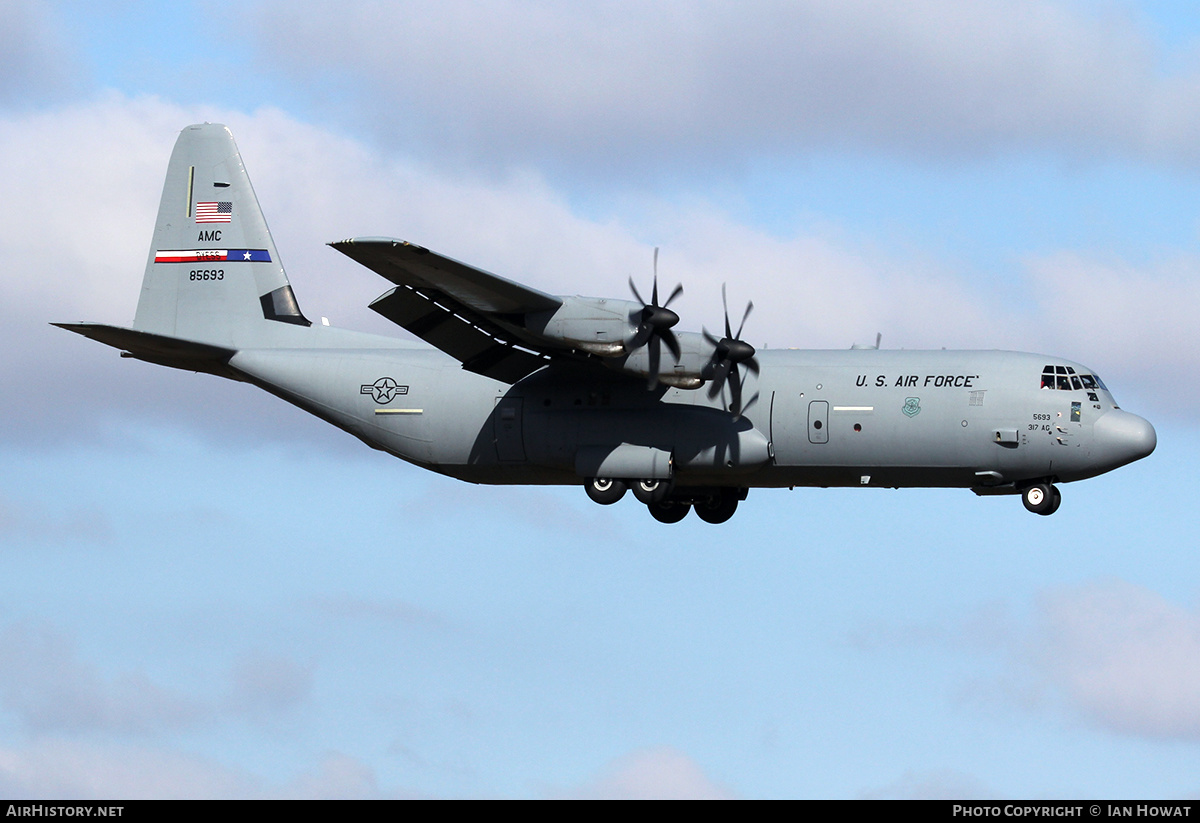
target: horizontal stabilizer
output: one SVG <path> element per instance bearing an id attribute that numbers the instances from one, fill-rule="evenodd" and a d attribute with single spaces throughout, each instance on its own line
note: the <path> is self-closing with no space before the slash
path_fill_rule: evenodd
<path id="1" fill-rule="evenodd" d="M 227 365 L 236 351 L 232 349 L 165 336 L 148 332 L 96 323 L 53 323 L 52 325 L 65 329 L 121 350 L 134 358 L 157 364 L 191 371 L 208 373 L 233 379 L 242 379 Z"/>

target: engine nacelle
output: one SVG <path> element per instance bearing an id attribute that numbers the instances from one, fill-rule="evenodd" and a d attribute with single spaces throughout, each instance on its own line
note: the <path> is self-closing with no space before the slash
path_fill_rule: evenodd
<path id="1" fill-rule="evenodd" d="M 696 389 L 704 384 L 712 355 L 712 346 L 699 334 L 682 332 L 676 334 L 681 356 L 677 363 L 673 355 L 664 349 L 660 354 L 657 378 L 660 383 L 682 389 Z M 650 376 L 650 356 L 646 347 L 641 347 L 620 358 L 606 361 L 605 365 L 616 370 L 646 378 Z"/>
<path id="2" fill-rule="evenodd" d="M 626 342 L 633 337 L 637 327 L 631 318 L 641 311 L 641 305 L 632 301 L 574 296 L 562 298 L 563 304 L 556 310 L 525 315 L 525 328 L 548 340 L 561 343 L 565 348 L 573 348 L 603 357 L 622 357 L 628 352 Z"/>

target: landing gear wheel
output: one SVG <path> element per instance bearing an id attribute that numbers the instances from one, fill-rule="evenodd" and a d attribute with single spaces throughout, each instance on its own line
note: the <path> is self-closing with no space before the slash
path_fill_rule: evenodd
<path id="1" fill-rule="evenodd" d="M 647 479 L 631 481 L 631 486 L 634 496 L 641 502 L 647 505 L 663 501 L 666 497 L 671 484 L 667 480 Z"/>
<path id="2" fill-rule="evenodd" d="M 652 517 L 659 522 L 668 524 L 680 522 L 688 513 L 691 507 L 688 503 L 669 501 L 661 501 L 648 503 L 648 509 Z"/>
<path id="3" fill-rule="evenodd" d="M 1057 487 L 1052 485 L 1051 487 L 1052 495 L 1052 502 L 1049 510 L 1045 512 L 1047 516 L 1056 512 L 1061 504 L 1062 496 Z"/>
<path id="4" fill-rule="evenodd" d="M 627 487 L 624 481 L 607 478 L 588 478 L 585 482 L 585 490 L 590 499 L 597 503 L 604 505 L 610 505 L 619 501 L 625 494 Z"/>
<path id="5" fill-rule="evenodd" d="M 1024 490 L 1022 497 L 1023 504 L 1028 511 L 1041 515 L 1049 515 L 1055 512 L 1061 502 L 1061 493 L 1051 484 L 1036 484 Z"/>
<path id="6" fill-rule="evenodd" d="M 713 524 L 719 524 L 728 521 L 736 511 L 738 503 L 738 496 L 734 489 L 724 488 L 717 495 L 697 502 L 694 506 L 697 515 L 706 522 Z"/>

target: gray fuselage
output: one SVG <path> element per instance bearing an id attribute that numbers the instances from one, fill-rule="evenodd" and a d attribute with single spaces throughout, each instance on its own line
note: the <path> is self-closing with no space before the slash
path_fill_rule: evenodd
<path id="1" fill-rule="evenodd" d="M 459 363 L 434 349 L 384 338 L 353 335 L 360 347 L 349 348 L 348 333 L 319 327 L 296 332 L 334 335 L 330 349 L 308 347 L 240 350 L 229 364 L 251 381 L 350 432 L 371 445 L 420 466 L 470 482 L 494 484 L 578 484 L 588 473 L 588 454 L 601 461 L 621 448 L 624 461 L 609 465 L 631 477 L 670 476 L 676 486 L 949 486 L 1001 491 L 1035 480 L 1073 481 L 1097 475 L 1142 457 L 1154 449 L 1155 431 L 1144 419 L 1120 410 L 1106 388 L 1042 388 L 1040 379 L 1046 366 L 1060 366 L 1090 377 L 1090 369 L 1060 358 L 1003 351 L 765 350 L 757 353 L 762 373 L 748 376 L 744 394 L 756 399 L 736 421 L 719 394 L 661 386 L 650 393 L 644 383 L 599 370 L 589 379 L 549 367 L 510 386 L 463 370 Z"/>

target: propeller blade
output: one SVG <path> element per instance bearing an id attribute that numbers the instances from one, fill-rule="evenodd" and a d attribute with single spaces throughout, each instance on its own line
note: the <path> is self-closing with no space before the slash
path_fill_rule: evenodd
<path id="1" fill-rule="evenodd" d="M 660 337 L 661 341 L 665 343 L 672 354 L 676 363 L 680 362 L 681 356 L 681 351 L 679 343 L 675 335 L 668 328 L 661 332 Z"/>
<path id="2" fill-rule="evenodd" d="M 653 276 L 651 298 L 649 303 L 642 297 L 632 277 L 628 279 L 631 291 L 642 307 L 639 311 L 631 312 L 629 316 L 630 323 L 636 326 L 634 333 L 627 343 L 627 350 L 632 351 L 647 345 L 649 386 L 652 390 L 657 386 L 661 360 L 661 345 L 665 344 L 678 364 L 682 355 L 680 344 L 670 329 L 680 321 L 678 314 L 668 308 L 669 304 L 683 293 L 683 285 L 678 283 L 664 303 L 660 303 L 657 274 L 658 250 L 655 246 L 653 262 Z"/>
<path id="3" fill-rule="evenodd" d="M 668 306 L 679 296 L 683 293 L 683 287 L 681 283 L 676 285 L 676 287 L 663 305 L 664 308 Z"/>
<path id="4" fill-rule="evenodd" d="M 649 365 L 649 388 L 652 390 L 657 387 L 660 364 L 661 349 L 659 338 L 655 337 L 651 341 L 648 347 Z"/>
<path id="5" fill-rule="evenodd" d="M 630 275 L 629 281 L 629 285 L 633 294 L 637 301 L 645 306 L 646 304 L 644 299 L 643 299 L 638 291 L 633 279 Z"/>
<path id="6" fill-rule="evenodd" d="M 645 345 L 652 337 L 654 333 L 654 327 L 648 324 L 642 324 L 629 343 L 628 346 L 631 350 L 639 348 Z"/>
<path id="7" fill-rule="evenodd" d="M 731 396 L 730 410 L 733 415 L 735 420 L 740 418 L 742 389 L 741 380 L 737 369 L 735 367 L 729 374 L 730 397 Z"/>
<path id="8" fill-rule="evenodd" d="M 756 391 L 754 395 L 745 403 L 740 412 L 744 415 L 759 399 L 760 393 Z"/>
<path id="9" fill-rule="evenodd" d="M 747 305 L 741 322 L 739 326 L 736 338 L 741 339 L 746 320 L 749 316 L 753 308 L 753 301 L 747 303 Z"/>
<path id="10" fill-rule="evenodd" d="M 716 366 L 713 372 L 712 382 L 709 389 L 708 393 L 709 399 L 714 399 L 721 392 L 728 377 L 733 364 L 728 360 L 722 359 Z"/>
<path id="11" fill-rule="evenodd" d="M 725 338 L 732 338 L 733 336 L 730 325 L 726 292 L 726 284 L 722 283 L 722 296 L 724 312 L 725 330 Z"/>
<path id="12" fill-rule="evenodd" d="M 755 357 L 756 352 L 753 346 L 741 339 L 747 320 L 753 309 L 753 301 L 747 304 L 735 335 L 733 332 L 728 310 L 727 287 L 722 284 L 725 338 L 719 340 L 704 328 L 703 336 L 714 348 L 710 363 L 709 373 L 711 382 L 708 395 L 713 400 L 728 384 L 730 401 L 729 408 L 735 419 L 739 419 L 742 413 L 758 400 L 758 392 L 743 406 L 742 397 L 745 377 L 738 367 L 744 365 L 747 372 L 759 375 L 760 367 Z"/>

